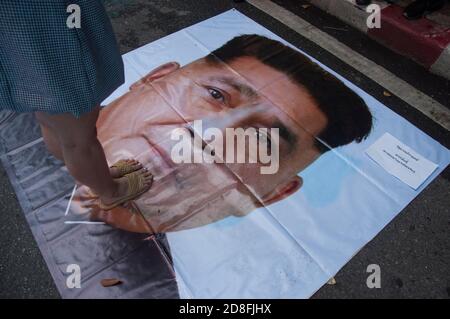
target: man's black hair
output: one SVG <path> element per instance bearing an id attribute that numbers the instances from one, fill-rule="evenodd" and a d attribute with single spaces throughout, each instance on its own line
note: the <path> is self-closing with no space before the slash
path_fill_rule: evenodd
<path id="1" fill-rule="evenodd" d="M 364 100 L 335 77 L 298 51 L 279 42 L 259 35 L 243 35 L 234 38 L 207 56 L 206 60 L 213 63 L 222 61 L 226 63 L 240 57 L 253 57 L 273 68 L 288 75 L 291 80 L 305 88 L 315 100 L 319 108 L 325 115 L 328 121 L 326 128 L 316 137 L 325 143 L 330 147 L 328 147 L 316 139 L 316 147 L 323 153 L 332 148 L 348 144 L 354 141 L 360 142 L 368 136 L 372 127 L 372 116 Z"/>

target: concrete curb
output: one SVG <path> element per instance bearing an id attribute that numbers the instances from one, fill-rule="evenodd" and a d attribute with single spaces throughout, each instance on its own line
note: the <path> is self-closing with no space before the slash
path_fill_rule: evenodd
<path id="1" fill-rule="evenodd" d="M 365 33 L 374 40 L 396 52 L 413 60 L 432 72 L 450 80 L 450 29 L 443 26 L 431 20 L 424 18 L 418 20 L 410 21 L 406 19 L 402 16 L 403 9 L 396 5 L 390 5 L 385 2 L 377 1 L 372 1 L 381 6 L 381 28 L 368 28 L 366 22 L 370 14 L 366 12 L 364 7 L 357 6 L 354 0 L 311 0 L 312 4 Z"/>

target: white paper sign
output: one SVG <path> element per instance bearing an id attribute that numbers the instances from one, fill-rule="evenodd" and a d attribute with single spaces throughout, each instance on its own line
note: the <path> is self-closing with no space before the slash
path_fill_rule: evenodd
<path id="1" fill-rule="evenodd" d="M 366 154 L 389 173 L 416 190 L 433 172 L 438 166 L 438 165 L 425 158 L 398 140 L 389 133 L 386 133 L 366 150 Z"/>

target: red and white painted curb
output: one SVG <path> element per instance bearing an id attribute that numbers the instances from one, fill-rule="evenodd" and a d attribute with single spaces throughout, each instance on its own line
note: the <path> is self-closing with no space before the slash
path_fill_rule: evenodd
<path id="1" fill-rule="evenodd" d="M 446 27 L 428 19 L 424 18 L 417 20 L 407 20 L 402 14 L 404 9 L 396 5 L 390 5 L 385 2 L 379 1 L 372 2 L 381 6 L 381 28 L 368 28 L 366 21 L 370 14 L 365 11 L 363 7 L 356 6 L 353 0 L 311 0 L 311 3 L 316 6 L 365 33 L 371 38 L 398 53 L 408 57 L 431 71 L 450 80 L 450 28 Z"/>

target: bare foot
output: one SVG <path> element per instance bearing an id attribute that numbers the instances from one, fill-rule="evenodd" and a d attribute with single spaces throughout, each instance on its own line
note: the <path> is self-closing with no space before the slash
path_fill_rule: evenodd
<path id="1" fill-rule="evenodd" d="M 114 181 L 117 185 L 117 189 L 116 190 L 113 194 L 112 196 L 100 196 L 100 199 L 103 204 L 108 205 L 112 203 L 113 203 L 120 198 L 125 196 L 129 193 L 127 177 L 122 177 L 114 180 Z M 153 182 L 153 175 L 145 168 L 138 171 L 138 173 L 142 175 L 144 178 L 144 186 L 149 189 L 151 186 Z"/>
<path id="2" fill-rule="evenodd" d="M 132 168 L 132 171 L 136 171 L 142 168 L 143 167 L 141 163 L 138 161 L 134 159 L 126 159 L 127 164 Z M 120 170 L 114 167 L 111 167 L 110 169 L 110 173 L 112 178 L 119 178 L 123 176 L 123 175 L 120 171 Z"/>

